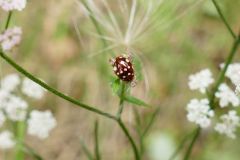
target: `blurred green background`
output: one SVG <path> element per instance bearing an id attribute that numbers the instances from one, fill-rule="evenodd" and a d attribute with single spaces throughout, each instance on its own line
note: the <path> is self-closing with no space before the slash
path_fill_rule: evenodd
<path id="1" fill-rule="evenodd" d="M 171 0 L 164 2 L 164 6 L 157 11 L 157 17 L 153 22 L 150 32 L 146 32 L 145 36 L 137 43 L 132 46 L 134 54 L 139 56 L 142 64 L 144 80 L 138 82 L 137 86 L 132 89 L 132 94 L 155 106 L 159 106 L 161 110 L 145 142 L 147 150 L 145 160 L 165 160 L 185 135 L 192 131 L 195 126 L 187 121 L 185 106 L 192 97 L 202 97 L 197 93 L 189 90 L 187 84 L 189 74 L 204 68 L 211 68 L 216 79 L 219 69 L 219 64 L 223 62 L 229 51 L 232 44 L 232 38 L 219 18 L 215 9 L 209 0 L 196 1 L 190 0 L 185 1 Z M 23 26 L 23 39 L 20 46 L 11 55 L 17 62 L 29 71 L 49 84 L 85 103 L 89 104 L 114 114 L 118 108 L 118 98 L 112 93 L 110 85 L 110 76 L 114 76 L 111 67 L 108 62 L 112 52 L 116 55 L 123 54 L 127 46 L 121 45 L 116 48 L 95 55 L 102 47 L 102 40 L 88 33 L 89 31 L 96 32 L 92 21 L 84 15 L 76 1 L 66 0 L 58 0 L 38 1 L 28 1 L 27 8 L 22 12 L 15 12 L 10 26 Z M 47 94 L 44 100 L 39 103 L 32 103 L 33 108 L 44 109 L 51 109 L 57 117 L 58 125 L 47 140 L 41 141 L 31 137 L 27 137 L 27 143 L 47 160 L 73 160 L 86 159 L 80 144 L 80 140 L 84 141 L 89 148 L 93 148 L 93 128 L 95 119 L 99 119 L 100 135 L 100 148 L 103 160 L 122 160 L 133 159 L 133 154 L 128 142 L 119 127 L 113 122 L 77 107 L 51 94 Z M 211 130 L 203 132 L 194 150 L 192 160 L 238 160 L 240 156 L 239 138 L 232 140 L 217 134 Z M 239 12 L 240 0 L 220 0 L 221 6 L 226 17 L 236 32 L 240 30 Z M 124 121 L 130 129 L 132 134 L 136 136 L 133 106 L 127 105 L 123 115 Z M 106 0 L 119 22 L 122 15 L 115 0 Z M 138 108 L 143 122 L 148 120 L 155 108 Z M 1 76 L 14 72 L 11 66 L 1 60 Z M 7 15 L 1 11 L 0 18 L 2 27 Z M 137 0 L 138 5 L 144 7 L 149 1 Z M 101 0 L 94 1 L 100 9 L 103 5 Z M 234 61 L 238 62 L 240 57 L 238 53 Z M 101 24 L 102 31 L 106 30 Z M 126 2 L 130 5 L 131 1 Z M 80 38 L 77 31 L 81 34 Z"/>

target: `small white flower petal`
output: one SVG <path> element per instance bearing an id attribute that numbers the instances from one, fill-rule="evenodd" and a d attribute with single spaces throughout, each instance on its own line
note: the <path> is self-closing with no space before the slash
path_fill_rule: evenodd
<path id="1" fill-rule="evenodd" d="M 22 31 L 20 27 L 13 27 L 15 28 L 10 28 L 4 31 L 0 36 L 0 40 L 1 46 L 3 50 L 4 51 L 8 51 L 12 49 L 14 47 L 20 43 L 22 34 Z"/>
<path id="2" fill-rule="evenodd" d="M 240 119 L 238 115 L 237 117 L 237 112 L 233 110 L 232 110 L 227 113 L 229 114 L 225 114 L 220 117 L 220 118 L 222 121 L 221 123 L 217 123 L 215 127 L 215 129 L 218 133 L 223 134 L 229 137 L 235 139 L 233 138 L 237 138 L 236 137 L 235 133 L 238 126 L 239 127 L 240 125 Z"/>
<path id="3" fill-rule="evenodd" d="M 227 106 L 231 104 L 232 105 L 235 107 L 238 107 L 240 105 L 240 101 L 239 99 L 231 89 L 224 83 L 220 85 L 218 90 L 215 95 L 218 99 L 219 97 L 219 103 L 221 108 L 222 106 L 222 108 Z"/>
<path id="4" fill-rule="evenodd" d="M 188 112 L 187 117 L 190 122 L 193 122 L 199 125 L 200 127 L 205 128 L 210 126 L 211 124 L 211 120 L 210 118 L 214 116 L 214 111 L 210 109 L 209 102 L 207 99 L 197 100 L 199 99 L 192 99 L 187 106 L 187 110 Z"/>
<path id="5" fill-rule="evenodd" d="M 20 83 L 20 79 L 18 75 L 19 74 L 10 74 L 6 76 L 1 80 L 1 85 L 0 85 L 2 90 L 4 90 L 8 92 L 12 92 Z"/>
<path id="6" fill-rule="evenodd" d="M 39 85 L 31 80 L 27 78 L 26 77 L 23 81 L 22 90 L 23 93 L 28 96 L 36 99 L 41 99 L 44 95 L 45 89 L 43 88 Z"/>
<path id="7" fill-rule="evenodd" d="M 8 11 L 16 10 L 21 11 L 26 7 L 26 0 L 0 0 L 0 6 L 3 10 Z"/>
<path id="8" fill-rule="evenodd" d="M 188 84 L 190 89 L 193 90 L 198 90 L 202 93 L 206 93 L 206 88 L 215 81 L 214 80 L 212 77 L 212 74 L 209 69 L 204 69 L 197 73 L 189 76 L 189 82 Z"/>
<path id="9" fill-rule="evenodd" d="M 49 135 L 49 133 L 56 125 L 57 124 L 56 119 L 55 119 L 50 111 L 43 111 L 45 112 L 35 110 L 30 113 L 30 118 L 28 120 L 28 128 L 27 130 L 30 135 L 36 136 L 41 139 L 44 139 L 48 137 Z"/>
<path id="10" fill-rule="evenodd" d="M 5 150 L 10 149 L 14 147 L 16 143 L 15 142 L 13 139 L 13 134 L 10 132 L 6 130 L 6 131 L 1 132 L 0 135 L 0 149 L 1 149 Z"/>

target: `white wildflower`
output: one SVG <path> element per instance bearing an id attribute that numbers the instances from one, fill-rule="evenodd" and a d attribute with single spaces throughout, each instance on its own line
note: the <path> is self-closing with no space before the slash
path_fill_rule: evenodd
<path id="1" fill-rule="evenodd" d="M 222 123 L 217 123 L 215 127 L 215 130 L 221 134 L 225 134 L 227 136 L 231 138 L 236 138 L 235 132 L 237 128 L 240 124 L 240 119 L 237 115 L 237 112 L 233 110 L 232 110 L 228 112 L 228 114 L 223 115 L 219 118 L 222 120 Z"/>
<path id="2" fill-rule="evenodd" d="M 230 79 L 232 83 L 236 85 L 240 84 L 240 63 L 234 63 L 229 65 L 225 75 Z M 219 67 L 223 68 L 224 66 L 224 64 L 220 64 L 222 65 Z"/>
<path id="3" fill-rule="evenodd" d="M 4 114 L 0 109 L 0 128 L 1 128 L 6 119 Z"/>
<path id="4" fill-rule="evenodd" d="M 3 10 L 8 11 L 16 10 L 21 11 L 26 7 L 26 0 L 0 0 L 0 6 Z"/>
<path id="5" fill-rule="evenodd" d="M 13 121 L 20 121 L 25 120 L 27 112 L 28 104 L 24 100 L 19 97 L 14 96 L 12 95 L 9 99 L 7 103 L 6 102 L 6 106 L 5 109 L 8 117 Z"/>
<path id="6" fill-rule="evenodd" d="M 23 93 L 30 97 L 37 99 L 41 99 L 44 95 L 45 89 L 43 88 L 39 85 L 31 80 L 27 78 L 26 77 L 23 81 L 22 90 Z"/>
<path id="7" fill-rule="evenodd" d="M 10 74 L 6 76 L 1 80 L 1 89 L 2 89 L 9 92 L 13 91 L 20 83 L 20 79 L 18 75 L 19 74 Z"/>
<path id="8" fill-rule="evenodd" d="M 20 27 L 16 27 L 8 29 L 4 32 L 4 33 L 0 35 L 0 40 L 1 46 L 4 51 L 8 51 L 12 49 L 14 47 L 20 43 L 21 39 L 22 31 Z"/>
<path id="9" fill-rule="evenodd" d="M 16 144 L 13 138 L 13 134 L 10 132 L 6 130 L 6 131 L 1 132 L 0 135 L 0 149 L 5 149 L 5 150 L 13 148 L 15 145 Z"/>
<path id="10" fill-rule="evenodd" d="M 35 110 L 30 113 L 30 118 L 28 120 L 28 134 L 35 136 L 36 136 L 41 139 L 44 139 L 48 137 L 49 136 L 49 132 L 55 127 L 57 123 L 55 119 L 50 111 L 43 111 L 45 112 Z"/>
<path id="11" fill-rule="evenodd" d="M 202 93 L 205 93 L 206 92 L 206 88 L 215 81 L 214 80 L 212 77 L 212 74 L 209 69 L 204 69 L 197 73 L 189 76 L 189 82 L 188 84 L 190 89 L 193 90 L 198 90 Z"/>
<path id="12" fill-rule="evenodd" d="M 200 100 L 196 99 L 192 99 L 188 105 L 187 106 L 187 110 L 188 112 L 187 117 L 190 122 L 193 122 L 199 125 L 201 126 L 199 127 L 205 128 L 211 125 L 211 120 L 210 118 L 214 116 L 214 111 L 210 109 L 209 103 L 208 99 L 202 99 Z"/>
<path id="13" fill-rule="evenodd" d="M 236 86 L 235 93 L 237 96 L 240 96 L 240 84 Z"/>
<path id="14" fill-rule="evenodd" d="M 0 109 L 4 109 L 7 102 L 8 97 L 10 96 L 9 92 L 5 91 L 7 90 L 0 89 Z"/>
<path id="15" fill-rule="evenodd" d="M 219 98 L 219 100 L 220 98 L 219 103 L 221 107 L 225 107 L 229 105 L 230 104 L 231 104 L 235 107 L 239 106 L 240 105 L 240 101 L 239 99 L 231 89 L 224 83 L 222 84 L 221 84 L 218 90 L 219 91 L 215 93 L 215 96 Z"/>

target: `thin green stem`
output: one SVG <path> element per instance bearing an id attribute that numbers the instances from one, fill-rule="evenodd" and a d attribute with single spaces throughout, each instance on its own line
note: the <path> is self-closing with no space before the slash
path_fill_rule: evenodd
<path id="1" fill-rule="evenodd" d="M 196 129 L 193 130 L 195 131 L 191 132 L 191 133 L 186 135 L 181 141 L 179 145 L 173 153 L 169 159 L 170 160 L 174 160 L 178 154 L 183 148 L 183 147 L 185 144 L 189 139 L 189 137 L 193 137 L 192 136 L 196 131 L 195 132 Z"/>
<path id="2" fill-rule="evenodd" d="M 5 26 L 5 30 L 9 27 L 11 18 L 13 14 L 13 12 L 11 10 L 8 14 L 7 20 Z"/>
<path id="3" fill-rule="evenodd" d="M 57 96 L 62 98 L 82 108 L 90 111 L 108 118 L 116 120 L 116 117 L 110 114 L 97 109 L 94 107 L 90 106 L 86 104 L 84 104 L 73 98 L 68 96 L 53 88 L 44 82 L 34 76 L 28 72 L 12 60 L 12 59 L 2 52 L 0 52 L 0 56 L 13 67 L 18 71 L 30 79 L 44 88 L 50 92 L 56 95 Z"/>
<path id="4" fill-rule="evenodd" d="M 20 122 L 17 122 L 16 138 L 18 142 L 15 147 L 15 160 L 24 160 L 24 152 L 22 151 L 24 138 L 25 138 L 25 132 L 26 126 L 24 121 Z"/>
<path id="5" fill-rule="evenodd" d="M 26 144 L 23 144 L 22 150 L 24 150 L 22 151 L 28 154 L 32 157 L 37 160 L 43 160 L 43 158 L 38 154 L 30 147 Z"/>
<path id="6" fill-rule="evenodd" d="M 99 143 L 98 132 L 99 124 L 98 126 L 98 121 L 97 120 L 95 121 L 94 130 L 95 144 L 95 154 L 96 160 L 101 160 L 101 158 L 99 148 Z"/>
<path id="7" fill-rule="evenodd" d="M 84 142 L 81 140 L 80 143 L 82 147 L 83 151 L 87 157 L 88 159 L 89 160 L 94 160 L 93 156 L 89 150 L 86 146 Z"/>
<path id="8" fill-rule="evenodd" d="M 224 67 L 221 72 L 214 88 L 213 89 L 212 93 L 209 100 L 210 101 L 210 105 L 213 110 L 215 107 L 213 105 L 215 98 L 215 94 L 218 89 L 218 88 L 223 81 L 227 70 L 234 57 L 234 56 L 236 53 L 239 46 L 240 41 L 240 37 L 238 37 L 235 41 L 228 57 L 225 63 L 224 62 Z"/>
<path id="9" fill-rule="evenodd" d="M 192 152 L 192 150 L 196 141 L 200 134 L 201 130 L 201 129 L 199 126 L 196 130 L 196 132 L 195 132 L 192 140 L 190 144 L 184 157 L 184 160 L 188 160 Z"/>
<path id="10" fill-rule="evenodd" d="M 140 158 L 137 147 L 135 143 L 128 130 L 124 124 L 121 119 L 118 119 L 117 121 L 120 127 L 123 131 L 127 137 L 130 142 L 131 145 L 133 149 L 135 157 L 135 160 L 140 160 Z"/>
<path id="11" fill-rule="evenodd" d="M 158 114 L 160 110 L 160 107 L 158 107 L 153 113 L 151 116 L 150 120 L 147 124 L 146 128 L 142 131 L 140 130 L 141 128 L 139 125 L 138 129 L 139 127 L 138 131 L 139 129 L 138 133 L 139 132 L 140 149 L 139 153 L 140 151 L 140 155 L 143 155 L 145 151 L 144 144 L 144 139 L 152 126 L 153 125 Z"/>
<path id="12" fill-rule="evenodd" d="M 126 86 L 124 82 L 121 82 L 121 90 L 120 97 L 119 108 L 117 114 L 117 116 L 115 117 L 120 118 L 124 108 L 124 99 L 126 90 Z"/>
<path id="13" fill-rule="evenodd" d="M 220 17 L 228 30 L 234 39 L 238 38 L 237 37 L 234 32 L 231 28 L 229 24 L 223 14 L 221 10 L 219 5 L 218 4 L 216 0 L 212 0 L 213 3 Z"/>
<path id="14" fill-rule="evenodd" d="M 160 107 L 158 107 L 154 112 L 152 115 L 150 120 L 146 128 L 145 129 L 142 134 L 142 137 L 145 137 L 148 132 L 155 121 L 155 120 L 157 116 L 160 111 Z"/>
<path id="15" fill-rule="evenodd" d="M 123 82 L 121 82 L 121 91 L 120 96 L 119 109 L 117 113 L 117 121 L 120 127 L 121 128 L 128 139 L 133 149 L 135 157 L 136 160 L 140 160 L 140 158 L 137 147 L 135 143 L 128 130 L 122 121 L 121 116 L 122 113 L 124 108 L 124 100 L 125 100 L 124 98 L 126 90 L 126 84 Z"/>

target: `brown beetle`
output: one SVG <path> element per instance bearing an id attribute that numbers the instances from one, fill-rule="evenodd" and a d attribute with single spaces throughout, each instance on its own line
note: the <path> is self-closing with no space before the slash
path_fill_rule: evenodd
<path id="1" fill-rule="evenodd" d="M 116 59 L 111 59 L 110 61 L 113 67 L 113 70 L 116 75 L 123 81 L 128 82 L 132 82 L 134 80 L 135 74 L 134 76 L 134 71 L 132 63 L 132 60 L 130 56 L 126 55 L 121 55 L 115 58 Z"/>

